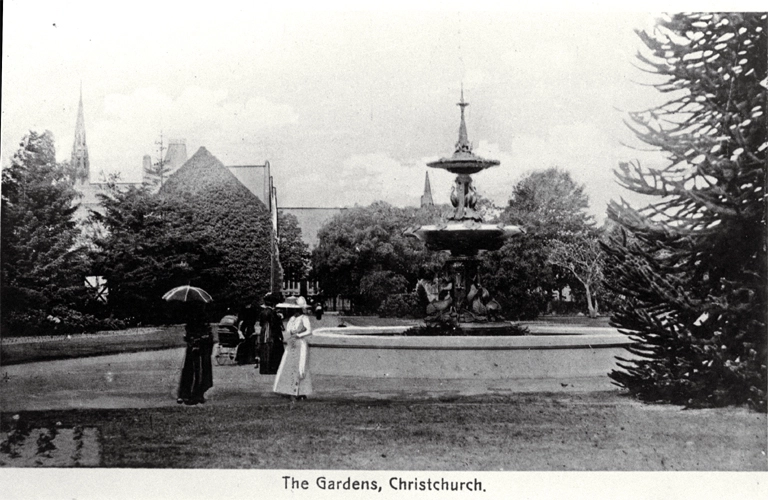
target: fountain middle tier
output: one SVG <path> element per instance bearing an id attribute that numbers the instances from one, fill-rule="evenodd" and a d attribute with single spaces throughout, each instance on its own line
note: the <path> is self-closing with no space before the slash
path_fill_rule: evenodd
<path id="1" fill-rule="evenodd" d="M 465 221 L 458 223 L 442 223 L 434 225 L 427 225 L 407 230 L 405 234 L 417 238 L 423 242 L 428 249 L 435 251 L 448 250 L 455 256 L 477 254 L 478 250 L 496 250 L 502 247 L 507 238 L 525 233 L 523 228 L 514 225 L 492 224 L 485 224 L 474 221 Z"/>

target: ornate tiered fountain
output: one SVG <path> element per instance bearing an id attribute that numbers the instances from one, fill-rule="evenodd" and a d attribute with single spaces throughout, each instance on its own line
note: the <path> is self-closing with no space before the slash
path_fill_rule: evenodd
<path id="1" fill-rule="evenodd" d="M 527 333 L 522 336 L 514 323 L 501 321 L 499 307 L 484 288 L 478 275 L 479 251 L 500 249 L 507 238 L 522 234 L 521 227 L 484 224 L 476 208 L 478 199 L 470 176 L 500 163 L 495 160 L 483 159 L 473 154 L 467 135 L 464 113 L 466 105 L 462 91 L 459 137 L 453 156 L 427 164 L 432 168 L 440 168 L 457 175 L 451 196 L 454 212 L 444 223 L 413 228 L 409 232 L 432 250 L 451 252 L 428 307 L 425 323 L 402 326 L 324 328 L 316 330 L 308 342 L 310 346 L 309 362 L 312 373 L 323 376 L 392 378 L 399 381 L 392 388 L 422 391 L 425 379 L 454 380 L 455 390 L 500 390 L 505 380 L 510 384 L 506 390 L 519 389 L 522 379 L 535 380 L 537 390 L 559 391 L 566 387 L 612 388 L 606 373 L 617 368 L 615 357 L 629 355 L 623 348 L 632 341 L 612 328 L 580 327 L 539 323 L 527 325 Z M 443 328 L 437 336 L 418 333 L 432 328 Z"/>
<path id="2" fill-rule="evenodd" d="M 501 313 L 500 306 L 482 285 L 478 271 L 480 260 L 477 253 L 481 250 L 498 250 L 507 238 L 522 234 L 523 230 L 519 226 L 483 224 L 481 215 L 476 209 L 478 196 L 472 182 L 472 175 L 500 164 L 498 160 L 484 159 L 474 154 L 468 138 L 464 112 L 469 103 L 465 102 L 462 88 L 461 99 L 458 105 L 461 111 L 459 135 L 453 155 L 427 164 L 431 168 L 442 169 L 457 175 L 450 197 L 454 210 L 446 223 L 424 226 L 406 231 L 408 235 L 413 236 L 424 242 L 428 249 L 436 251 L 449 251 L 451 256 L 446 262 L 442 275 L 436 278 L 434 283 L 420 283 L 421 287 L 431 287 L 426 314 L 427 325 L 448 325 L 457 326 L 479 322 L 496 321 Z"/>

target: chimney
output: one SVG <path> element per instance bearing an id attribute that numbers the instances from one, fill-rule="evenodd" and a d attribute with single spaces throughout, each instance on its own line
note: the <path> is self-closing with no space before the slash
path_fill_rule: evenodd
<path id="1" fill-rule="evenodd" d="M 150 155 L 147 154 L 143 156 L 142 169 L 143 174 L 142 175 L 142 182 L 146 184 L 147 183 L 151 182 L 148 173 L 152 168 L 152 160 Z"/>
<path id="2" fill-rule="evenodd" d="M 164 165 L 168 170 L 167 176 L 172 174 L 188 160 L 186 148 L 186 139 L 171 139 L 169 142 Z"/>

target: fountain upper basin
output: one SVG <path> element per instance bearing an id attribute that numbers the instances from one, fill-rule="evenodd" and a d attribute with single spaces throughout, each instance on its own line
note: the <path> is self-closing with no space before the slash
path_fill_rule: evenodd
<path id="1" fill-rule="evenodd" d="M 472 174 L 477 173 L 490 167 L 497 166 L 501 163 L 497 160 L 488 160 L 474 155 L 470 153 L 458 153 L 450 158 L 443 158 L 426 164 L 432 168 L 440 168 L 455 174 Z"/>
<path id="2" fill-rule="evenodd" d="M 472 221 L 461 223 L 453 223 L 422 226 L 416 230 L 412 230 L 407 233 L 418 238 L 431 250 L 449 250 L 461 254 L 473 254 L 480 250 L 496 250 L 502 247 L 507 238 L 524 233 L 523 229 L 517 226 L 507 225 L 482 224 Z"/>

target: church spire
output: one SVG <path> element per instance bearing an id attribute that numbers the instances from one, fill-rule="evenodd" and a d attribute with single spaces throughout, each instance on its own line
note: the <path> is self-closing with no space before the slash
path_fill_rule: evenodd
<path id="1" fill-rule="evenodd" d="M 88 151 L 86 141 L 86 134 L 85 130 L 82 94 L 82 81 L 80 87 L 80 96 L 78 109 L 71 160 L 71 166 L 74 180 L 84 183 L 89 181 L 89 164 Z"/>
<path id="2" fill-rule="evenodd" d="M 423 208 L 426 207 L 430 207 L 434 205 L 432 196 L 430 183 L 429 179 L 428 172 L 426 173 L 425 182 L 424 192 L 421 198 L 421 202 L 420 206 Z"/>

